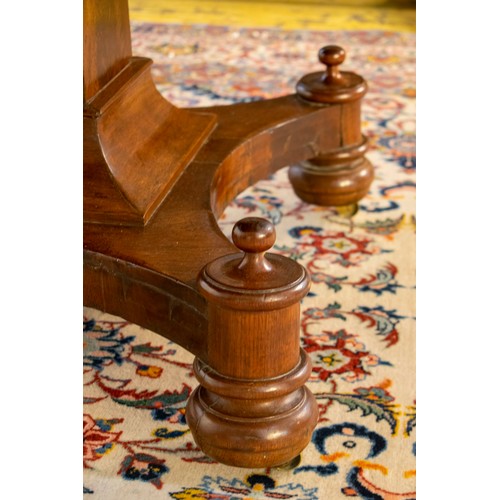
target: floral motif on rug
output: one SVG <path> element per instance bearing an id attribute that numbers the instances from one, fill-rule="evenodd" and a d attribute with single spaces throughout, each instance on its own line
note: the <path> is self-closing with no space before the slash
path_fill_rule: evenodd
<path id="1" fill-rule="evenodd" d="M 297 198 L 288 181 L 286 168 L 248 188 L 229 205 L 218 223 L 228 237 L 235 221 L 250 214 L 267 218 L 276 225 L 277 239 L 273 251 L 299 261 L 312 275 L 312 287 L 301 306 L 301 341 L 314 366 L 308 385 L 319 403 L 320 419 L 309 445 L 290 469 L 239 469 L 218 464 L 204 455 L 195 444 L 185 420 L 185 405 L 197 383 L 192 370 L 193 356 L 176 344 L 122 319 L 88 308 L 84 309 L 84 494 L 97 498 L 247 499 L 251 498 L 302 499 L 360 498 L 365 499 L 415 499 L 416 409 L 415 372 L 415 126 L 414 35 L 379 32 L 290 31 L 133 24 L 134 52 L 154 58 L 153 76 L 163 95 L 179 106 L 200 106 L 266 98 L 292 92 L 294 84 L 301 75 L 319 69 L 315 56 L 319 47 L 333 42 L 347 49 L 346 68 L 363 74 L 371 88 L 363 103 L 363 130 L 370 140 L 369 158 L 375 166 L 375 180 L 367 197 L 352 211 L 308 205 Z"/>

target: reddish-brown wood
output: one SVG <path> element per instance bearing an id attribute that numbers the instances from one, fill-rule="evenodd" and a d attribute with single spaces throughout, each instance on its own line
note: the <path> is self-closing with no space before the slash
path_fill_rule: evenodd
<path id="1" fill-rule="evenodd" d="M 151 80 L 149 59 L 130 57 L 130 36 L 121 36 L 128 17 L 124 0 L 85 0 L 84 117 L 84 304 L 124 317 L 178 343 L 196 355 L 195 371 L 202 387 L 192 396 L 188 418 L 196 440 L 208 454 L 233 465 L 270 466 L 289 461 L 307 444 L 317 417 L 314 400 L 304 386 L 311 368 L 306 355 L 299 348 L 299 300 L 307 292 L 308 280 L 301 267 L 290 260 L 264 252 L 274 243 L 273 229 L 264 223 L 238 224 L 233 238 L 245 256 L 221 233 L 216 220 L 228 203 L 244 188 L 284 166 L 301 161 L 303 170 L 319 169 L 336 180 L 347 165 L 349 183 L 363 163 L 364 141 L 359 125 L 359 97 L 338 102 L 311 103 L 306 96 L 292 95 L 266 101 L 193 110 L 179 109 L 161 97 Z M 327 70 L 326 86 L 339 79 L 339 72 Z M 321 189 L 315 189 L 313 202 L 322 202 Z M 339 59 L 327 50 L 326 63 Z"/>
<path id="2" fill-rule="evenodd" d="M 339 117 L 335 122 L 325 125 L 333 128 L 339 136 L 339 146 L 329 151 L 323 152 L 312 158 L 290 167 L 289 177 L 295 191 L 300 198 L 310 203 L 329 206 L 344 206 L 356 203 L 368 193 L 374 174 L 372 165 L 364 156 L 367 149 L 367 141 L 361 132 L 361 99 L 367 91 L 367 84 L 363 78 L 351 72 L 340 71 L 339 65 L 344 62 L 346 52 L 340 47 L 332 45 L 322 48 L 319 52 L 319 61 L 326 65 L 326 71 L 306 75 L 297 83 L 297 92 L 303 99 L 316 105 L 331 105 L 339 108 Z"/>
<path id="3" fill-rule="evenodd" d="M 116 0 L 112 2 L 84 1 L 83 8 L 84 35 L 83 52 L 84 101 L 89 100 L 127 65 L 129 59 L 132 55 L 128 5 L 127 0 Z"/>
<path id="4" fill-rule="evenodd" d="M 266 101 L 211 108 L 216 117 L 218 125 L 208 141 L 183 173 L 149 222 L 143 227 L 125 227 L 114 225 L 84 224 L 84 299 L 86 304 L 122 316 L 171 339 L 202 358 L 206 348 L 206 305 L 196 291 L 196 279 L 200 269 L 213 259 L 234 252 L 234 248 L 219 229 L 217 218 L 225 207 L 244 188 L 288 164 L 311 157 L 314 151 L 328 150 L 338 145 L 337 137 L 322 125 L 338 114 L 337 107 L 314 108 L 292 96 Z"/>
<path id="5" fill-rule="evenodd" d="M 196 113 L 175 107 L 160 95 L 152 80 L 150 69 L 152 62 L 149 58 L 131 57 L 130 33 L 126 0 L 111 1 L 87 0 L 84 4 L 84 106 L 83 119 L 84 141 L 84 222 L 101 224 L 144 225 L 157 209 L 179 176 L 193 158 L 215 126 L 215 115 Z M 128 36 L 122 37 L 126 24 Z M 112 24 L 116 17 L 116 32 Z"/>
<path id="6" fill-rule="evenodd" d="M 310 288 L 309 276 L 304 268 L 292 260 L 279 255 L 266 253 L 274 245 L 275 235 L 274 226 L 263 218 L 247 218 L 238 222 L 233 230 L 233 240 L 238 249 L 244 252 L 220 257 L 203 268 L 198 281 L 199 289 L 208 301 L 208 347 L 206 361 L 195 361 L 195 373 L 201 385 L 192 395 L 188 404 L 186 416 L 194 437 L 200 448 L 220 462 L 243 467 L 263 467 L 283 464 L 300 453 L 308 443 L 318 417 L 317 406 L 313 396 L 304 385 L 310 373 L 311 367 L 306 354 L 299 347 L 300 301 Z"/>

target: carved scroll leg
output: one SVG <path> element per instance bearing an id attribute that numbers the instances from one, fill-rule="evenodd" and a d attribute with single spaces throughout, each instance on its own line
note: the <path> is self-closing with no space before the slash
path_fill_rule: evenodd
<path id="1" fill-rule="evenodd" d="M 312 105 L 338 106 L 335 123 L 326 124 L 338 138 L 338 148 L 301 163 L 290 167 L 289 177 L 296 194 L 303 200 L 312 204 L 331 206 L 343 206 L 355 204 L 368 193 L 374 174 L 372 165 L 364 156 L 367 149 L 367 140 L 361 133 L 361 99 L 367 90 L 367 84 L 363 78 L 354 73 L 340 71 L 339 66 L 345 59 L 345 51 L 337 46 L 326 46 L 319 51 L 319 61 L 326 65 L 326 71 L 306 75 L 297 83 L 297 94 Z"/>
<path id="2" fill-rule="evenodd" d="M 309 290 L 310 280 L 304 268 L 292 260 L 280 255 L 265 253 L 275 243 L 275 227 L 263 218 L 247 218 L 238 222 L 233 229 L 233 240 L 236 246 L 244 252 L 225 256 L 210 263 L 200 273 L 198 285 L 209 304 L 208 354 L 206 360 L 195 359 L 194 369 L 200 384 L 189 399 L 186 416 L 196 443 L 209 456 L 222 463 L 249 468 L 278 466 L 287 463 L 299 454 L 309 442 L 318 418 L 317 402 L 305 385 L 311 371 L 309 357 L 299 346 L 300 312 L 300 300 Z"/>

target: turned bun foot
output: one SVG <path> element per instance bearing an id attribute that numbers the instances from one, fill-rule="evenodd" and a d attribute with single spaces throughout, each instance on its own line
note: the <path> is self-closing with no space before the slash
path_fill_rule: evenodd
<path id="1" fill-rule="evenodd" d="M 288 463 L 302 451 L 308 444 L 317 421 L 317 406 L 314 396 L 304 385 L 310 375 L 311 367 L 307 355 L 302 351 L 301 360 L 297 368 L 279 378 L 268 380 L 245 380 L 223 377 L 198 359 L 195 363 L 195 373 L 201 385 L 195 391 L 190 399 L 186 415 L 197 444 L 206 454 L 219 462 L 240 467 L 257 468 L 279 466 Z"/>
<path id="2" fill-rule="evenodd" d="M 309 290 L 310 280 L 306 271 L 301 265 L 283 256 L 266 253 L 274 244 L 275 236 L 274 226 L 264 218 L 247 218 L 238 222 L 233 230 L 233 241 L 242 252 L 221 257 L 205 266 L 198 279 L 198 286 L 208 303 L 208 351 L 206 360 L 195 359 L 194 370 L 200 385 L 189 399 L 186 416 L 196 443 L 207 455 L 222 463 L 244 467 L 270 467 L 285 464 L 298 455 L 309 442 L 318 418 L 317 402 L 305 385 L 311 371 L 310 360 L 299 344 L 300 318 L 300 301 Z"/>
<path id="3" fill-rule="evenodd" d="M 349 151 L 340 151 L 336 154 L 332 154 L 327 157 L 319 158 L 309 161 L 305 161 L 290 167 L 288 175 L 296 194 L 305 202 L 318 205 L 340 207 L 355 204 L 368 193 L 374 177 L 373 164 L 363 156 L 366 146 L 366 141 L 361 147 L 353 148 Z"/>
<path id="4" fill-rule="evenodd" d="M 345 60 L 345 51 L 340 47 L 332 45 L 324 47 L 319 51 L 319 61 L 327 66 L 325 71 L 306 75 L 298 83 L 296 89 L 299 97 L 315 106 L 335 106 L 339 110 L 330 124 L 326 124 L 338 137 L 338 147 L 326 152 L 322 152 L 315 157 L 290 167 L 289 178 L 295 192 L 302 200 L 312 204 L 340 207 L 355 204 L 367 194 L 374 176 L 373 166 L 364 156 L 367 149 L 367 140 L 361 133 L 361 99 L 367 91 L 367 85 L 364 79 L 355 73 L 340 71 L 339 65 Z"/>

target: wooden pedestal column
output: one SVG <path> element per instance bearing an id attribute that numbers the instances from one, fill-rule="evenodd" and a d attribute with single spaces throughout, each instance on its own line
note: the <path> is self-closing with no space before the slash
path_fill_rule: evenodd
<path id="1" fill-rule="evenodd" d="M 367 149 L 367 140 L 361 133 L 361 99 L 367 91 L 367 84 L 361 76 L 350 72 L 340 71 L 338 66 L 345 60 L 345 51 L 339 46 L 326 46 L 319 51 L 319 61 L 326 65 L 326 72 L 319 72 L 306 75 L 297 84 L 297 94 L 312 105 L 321 106 L 336 106 L 338 111 L 331 124 L 326 123 L 324 127 L 329 127 L 336 136 L 337 147 L 311 159 L 289 167 L 289 178 L 297 195 L 303 200 L 312 204 L 331 206 L 344 206 L 354 204 L 366 195 L 373 179 L 373 166 L 364 156 Z"/>
<path id="2" fill-rule="evenodd" d="M 311 371 L 311 365 L 308 357 L 299 344 L 300 315 L 300 301 L 309 290 L 310 280 L 306 270 L 291 259 L 275 254 L 265 254 L 275 242 L 274 225 L 262 218 L 247 218 L 238 222 L 233 229 L 233 242 L 242 252 L 221 257 L 206 265 L 199 275 L 198 286 L 208 303 L 208 348 L 206 363 L 197 358 L 194 365 L 196 375 L 201 385 L 193 393 L 187 406 L 187 419 L 195 440 L 205 453 L 219 462 L 242 467 L 267 467 L 281 465 L 291 460 L 301 452 L 309 442 L 318 417 L 317 405 L 312 394 L 304 385 Z"/>

